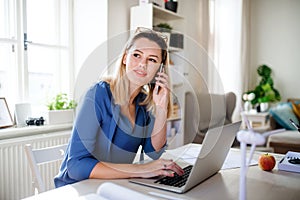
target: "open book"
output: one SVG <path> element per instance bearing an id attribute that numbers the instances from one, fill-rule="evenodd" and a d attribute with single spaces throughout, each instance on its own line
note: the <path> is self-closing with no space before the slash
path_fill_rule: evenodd
<path id="1" fill-rule="evenodd" d="M 156 198 L 141 193 L 125 187 L 109 182 L 104 182 L 98 187 L 96 195 L 95 193 L 88 194 L 80 197 L 79 199 L 82 200 L 132 200 L 136 199 L 149 200 L 156 200 Z"/>

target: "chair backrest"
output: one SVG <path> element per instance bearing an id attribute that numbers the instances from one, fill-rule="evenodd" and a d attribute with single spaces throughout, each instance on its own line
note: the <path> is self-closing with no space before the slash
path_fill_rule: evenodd
<path id="1" fill-rule="evenodd" d="M 184 126 L 188 128 L 184 128 L 185 135 L 187 132 L 198 133 L 192 138 L 194 138 L 193 142 L 201 144 L 203 140 L 208 129 L 217 127 L 232 123 L 232 117 L 234 110 L 236 106 L 236 96 L 234 92 L 229 92 L 224 94 L 206 93 L 202 93 L 198 94 L 196 99 L 192 95 L 186 96 L 185 105 L 186 106 L 185 111 L 185 121 Z M 194 127 L 191 131 L 190 121 L 196 120 L 198 129 L 198 130 L 194 131 Z M 195 114 L 190 114 L 196 112 L 195 110 L 196 106 L 199 107 L 199 115 L 198 119 L 195 119 Z M 199 105 L 193 105 L 192 102 L 197 102 Z"/>
<path id="2" fill-rule="evenodd" d="M 42 176 L 37 165 L 44 164 L 51 162 L 54 162 L 60 160 L 62 160 L 65 153 L 66 147 L 67 149 L 67 144 L 60 145 L 49 147 L 38 149 L 32 149 L 32 147 L 30 144 L 26 144 L 24 148 L 32 174 L 34 181 L 34 185 L 36 189 L 37 187 L 38 193 L 44 192 L 46 190 L 44 181 L 42 180 Z"/>

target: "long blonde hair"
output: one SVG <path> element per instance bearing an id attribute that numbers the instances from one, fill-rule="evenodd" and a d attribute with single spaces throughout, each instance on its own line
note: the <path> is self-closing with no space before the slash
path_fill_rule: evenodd
<path id="1" fill-rule="evenodd" d="M 124 57 L 128 51 L 134 44 L 137 39 L 142 38 L 146 38 L 158 44 L 161 49 L 162 63 L 165 67 L 165 73 L 169 74 L 168 73 L 169 60 L 168 55 L 167 44 L 164 38 L 163 38 L 155 31 L 150 30 L 148 31 L 139 32 L 129 39 L 123 50 L 122 57 L 118 61 L 116 65 L 115 74 L 111 77 L 107 77 L 102 79 L 110 84 L 111 91 L 114 98 L 114 103 L 116 104 L 123 105 L 128 104 L 130 96 L 129 91 L 129 82 L 128 78 L 126 74 L 126 67 L 123 61 Z M 141 90 L 146 96 L 143 102 L 140 102 L 140 105 L 146 105 L 148 111 L 150 111 L 154 114 L 156 109 L 155 104 L 152 97 L 153 93 L 154 87 L 151 87 L 149 83 L 148 85 L 142 86 Z M 171 94 L 169 97 L 168 113 L 168 117 L 172 114 L 171 100 Z"/>

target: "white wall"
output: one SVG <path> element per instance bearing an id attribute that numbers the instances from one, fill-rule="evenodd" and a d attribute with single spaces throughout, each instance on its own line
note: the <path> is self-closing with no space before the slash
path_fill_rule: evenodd
<path id="1" fill-rule="evenodd" d="M 108 0 L 108 33 L 109 37 L 112 37 L 129 30 L 130 26 L 130 8 L 139 4 L 139 0 Z"/>
<path id="2" fill-rule="evenodd" d="M 98 46 L 104 44 L 102 43 L 106 41 L 108 32 L 107 28 L 108 24 L 107 3 L 108 0 L 75 0 L 74 3 L 74 49 L 75 71 L 77 75 L 84 62 L 87 58 Z"/>
<path id="3" fill-rule="evenodd" d="M 250 85 L 254 88 L 257 83 L 257 75 L 256 70 L 259 65 L 266 64 L 272 68 L 273 74 L 274 85 L 279 91 L 282 97 L 282 101 L 286 101 L 287 98 L 292 97 L 296 97 L 300 98 L 300 37 L 300 0 L 251 0 L 251 58 L 250 62 L 251 70 Z"/>
<path id="4" fill-rule="evenodd" d="M 108 30 L 108 11 L 107 7 L 108 3 L 107 0 L 74 0 L 74 62 L 75 82 L 73 95 L 75 100 L 78 102 L 87 89 L 88 88 L 97 81 L 105 69 L 107 62 L 107 43 L 106 45 Z"/>
<path id="5" fill-rule="evenodd" d="M 184 18 L 185 23 L 184 26 L 185 39 L 184 42 L 184 59 L 187 59 L 187 62 L 190 63 L 188 71 L 188 78 L 189 82 L 193 85 L 193 87 L 198 89 L 198 92 L 207 90 L 207 85 L 206 81 L 208 74 L 208 70 L 207 66 L 213 62 L 209 60 L 207 53 L 205 49 L 201 44 L 200 39 L 201 41 L 201 33 L 200 22 L 203 15 L 200 10 L 201 2 L 198 0 L 182 0 L 178 2 L 178 11 Z"/>
<path id="6" fill-rule="evenodd" d="M 130 8 L 139 4 L 139 0 L 109 0 L 108 3 L 108 60 L 109 64 L 117 59 L 120 54 L 123 47 L 128 39 L 129 35 L 128 32 L 130 28 Z"/>

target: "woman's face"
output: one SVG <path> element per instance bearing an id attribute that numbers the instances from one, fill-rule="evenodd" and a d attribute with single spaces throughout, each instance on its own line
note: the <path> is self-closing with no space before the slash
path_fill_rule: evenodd
<path id="1" fill-rule="evenodd" d="M 158 44 L 146 38 L 138 38 L 135 42 L 131 48 L 127 51 L 124 57 L 123 62 L 126 66 L 126 73 L 130 82 L 136 85 L 140 86 L 144 85 L 148 83 L 152 80 L 156 73 L 159 68 L 162 61 L 161 55 L 162 51 Z"/>

